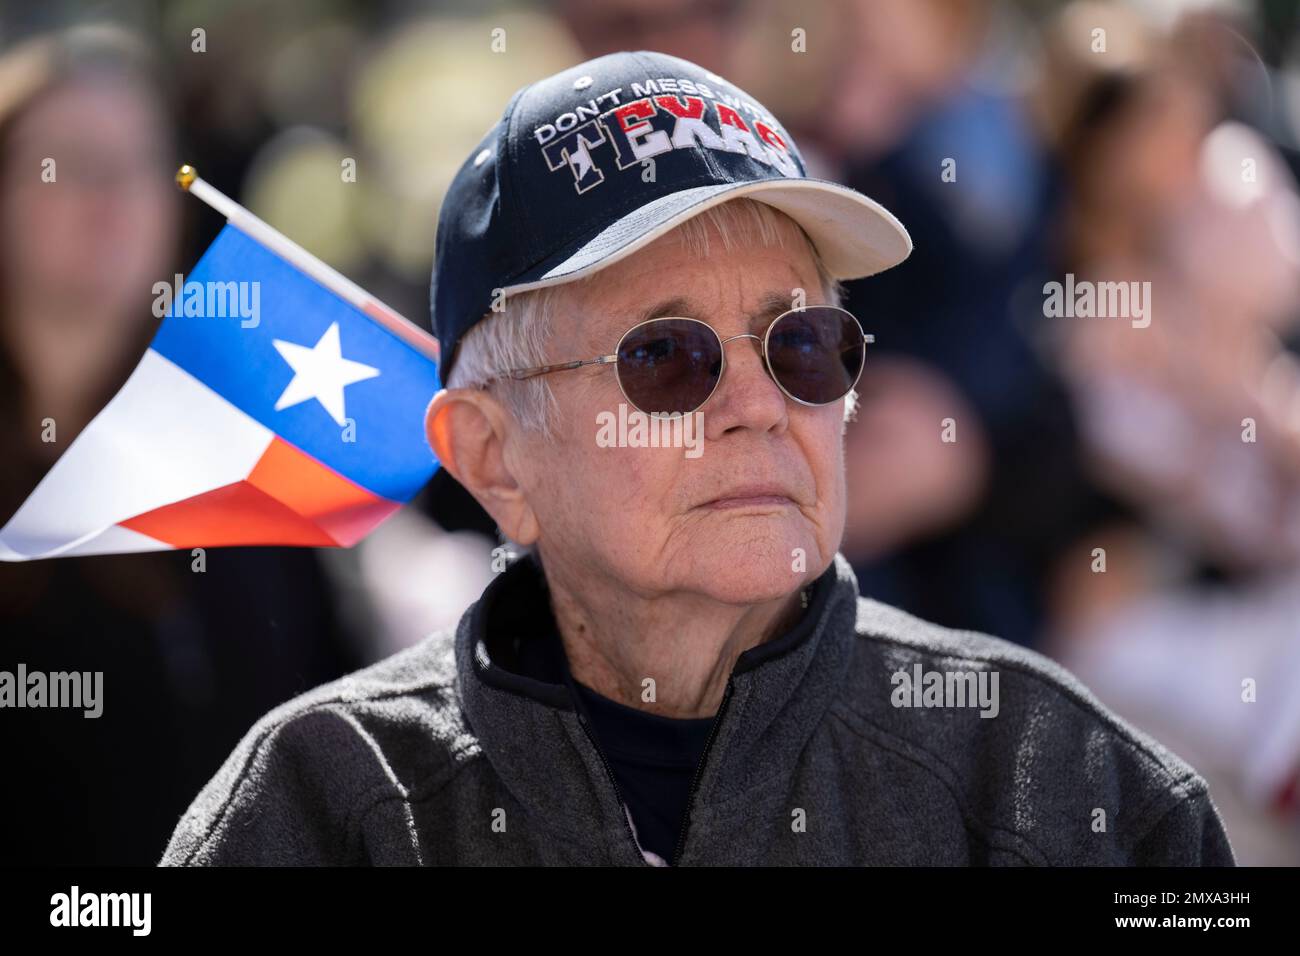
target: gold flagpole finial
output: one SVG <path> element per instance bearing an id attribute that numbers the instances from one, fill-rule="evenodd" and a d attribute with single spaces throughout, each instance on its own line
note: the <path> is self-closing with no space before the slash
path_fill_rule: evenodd
<path id="1" fill-rule="evenodd" d="M 193 166 L 186 164 L 179 167 L 175 176 L 175 180 L 179 188 L 188 192 L 192 184 L 197 177 L 197 173 Z"/>

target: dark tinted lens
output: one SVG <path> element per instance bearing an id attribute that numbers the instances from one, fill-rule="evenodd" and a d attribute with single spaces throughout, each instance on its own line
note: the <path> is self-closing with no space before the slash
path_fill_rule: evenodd
<path id="1" fill-rule="evenodd" d="M 719 341 L 712 329 L 700 322 L 685 319 L 667 318 L 653 320 L 636 327 L 627 334 L 619 346 L 617 368 L 620 383 L 629 400 L 640 410 L 647 413 L 688 413 L 696 409 L 709 397 L 718 381 L 721 369 L 722 354 Z"/>
<path id="2" fill-rule="evenodd" d="M 777 321 L 768 338 L 768 357 L 774 377 L 787 392 L 801 401 L 815 405 L 827 404 L 845 396 L 856 382 L 861 371 L 865 353 L 863 334 L 855 317 L 846 311 L 830 307 L 811 307 L 788 313 Z"/>

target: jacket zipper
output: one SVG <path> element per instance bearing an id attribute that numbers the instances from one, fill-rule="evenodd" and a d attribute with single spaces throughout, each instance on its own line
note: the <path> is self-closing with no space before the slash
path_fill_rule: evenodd
<path id="1" fill-rule="evenodd" d="M 670 862 L 670 866 L 677 866 L 684 850 L 685 842 L 690 823 L 695 797 L 713 744 L 716 737 L 733 690 L 733 678 L 729 677 L 719 709 L 712 726 L 689 792 L 681 830 Z"/>
<path id="2" fill-rule="evenodd" d="M 579 712 L 577 716 L 580 724 L 593 746 L 612 785 L 617 802 L 624 811 L 622 815 L 625 830 L 638 858 L 644 866 L 651 866 L 649 862 L 645 860 L 644 854 L 635 836 L 615 777 L 610 766 L 593 733 L 588 727 L 586 718 Z"/>

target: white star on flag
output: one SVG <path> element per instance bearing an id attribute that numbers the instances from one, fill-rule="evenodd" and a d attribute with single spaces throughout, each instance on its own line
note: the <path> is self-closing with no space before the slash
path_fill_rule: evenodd
<path id="1" fill-rule="evenodd" d="M 346 425 L 344 388 L 348 385 L 380 375 L 376 368 L 342 357 L 338 323 L 334 322 L 324 333 L 313 348 L 277 339 L 272 343 L 285 361 L 293 368 L 295 375 L 275 404 L 276 411 L 315 398 L 340 426 Z"/>

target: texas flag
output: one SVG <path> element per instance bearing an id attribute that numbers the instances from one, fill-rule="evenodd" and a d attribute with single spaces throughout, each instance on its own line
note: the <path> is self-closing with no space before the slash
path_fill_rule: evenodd
<path id="1" fill-rule="evenodd" d="M 0 532 L 0 559 L 13 561 L 61 556 L 241 545 L 351 546 L 422 489 L 438 467 L 423 429 L 423 413 L 439 386 L 435 361 L 393 330 L 397 317 L 363 310 L 232 225 L 226 225 L 187 278 L 184 297 L 174 300 L 147 352 L 120 391 L 76 439 Z M 210 313 L 189 291 L 217 290 L 216 300 L 233 289 L 253 292 L 241 301 L 257 303 L 256 315 Z"/>

